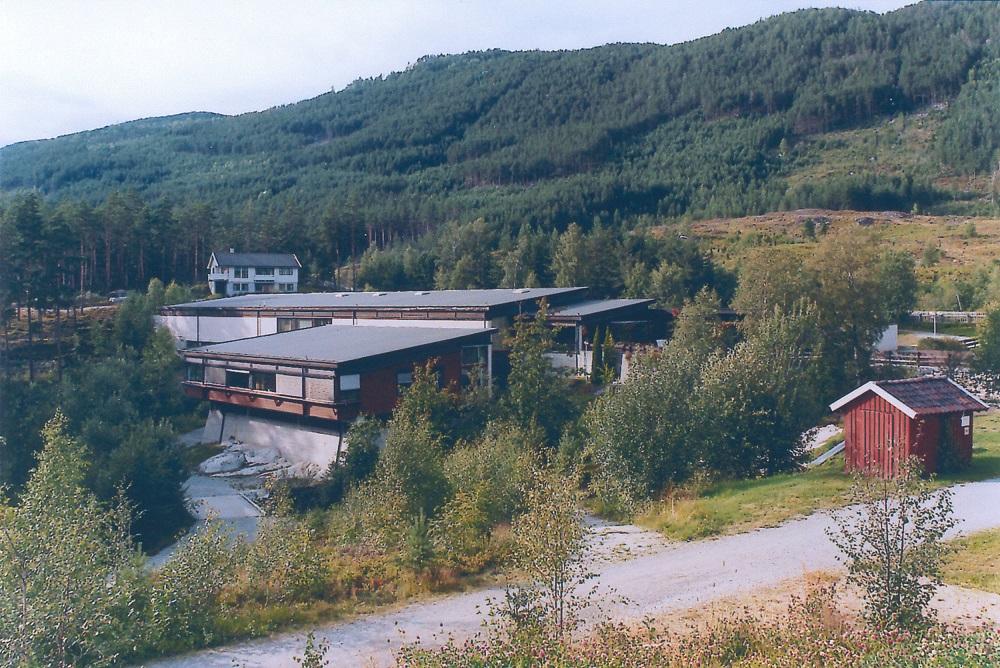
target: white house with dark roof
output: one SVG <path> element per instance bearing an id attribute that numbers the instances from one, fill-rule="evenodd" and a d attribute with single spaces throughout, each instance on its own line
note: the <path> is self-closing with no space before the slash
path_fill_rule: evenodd
<path id="1" fill-rule="evenodd" d="M 293 293 L 298 291 L 300 263 L 295 254 L 281 253 L 238 253 L 231 247 L 228 251 L 216 251 L 212 253 L 208 266 L 208 279 L 211 294 L 229 297 L 244 294 L 269 293 Z"/>

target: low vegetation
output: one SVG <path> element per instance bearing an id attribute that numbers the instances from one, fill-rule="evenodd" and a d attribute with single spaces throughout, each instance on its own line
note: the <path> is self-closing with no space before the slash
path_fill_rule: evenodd
<path id="1" fill-rule="evenodd" d="M 679 633 L 664 630 L 648 619 L 640 628 L 605 622 L 577 640 L 555 630 L 555 620 L 506 614 L 508 607 L 489 617 L 484 636 L 459 643 L 451 640 L 440 648 L 423 648 L 417 643 L 401 650 L 398 665 L 425 668 L 468 666 L 675 666 L 818 667 L 830 665 L 856 667 L 876 665 L 922 667 L 994 666 L 1000 658 L 1000 635 L 994 627 L 952 627 L 935 622 L 927 606 L 940 574 L 941 559 L 949 549 L 940 539 L 953 522 L 948 490 L 934 492 L 917 474 L 916 462 L 911 461 L 903 476 L 891 482 L 857 476 L 851 484 L 851 496 L 861 502 L 868 511 L 838 516 L 838 527 L 830 536 L 842 547 L 850 582 L 860 586 L 864 601 L 863 617 L 856 619 L 838 607 L 834 586 L 815 586 L 803 599 L 793 599 L 787 612 L 771 619 L 748 611 L 723 617 Z M 588 596 L 574 587 L 565 595 L 583 603 Z M 537 574 L 541 583 L 552 581 Z"/>
<path id="2" fill-rule="evenodd" d="M 958 539 L 953 542 L 954 551 L 945 559 L 942 578 L 945 582 L 979 590 L 1000 594 L 1000 530 L 988 530 Z"/>

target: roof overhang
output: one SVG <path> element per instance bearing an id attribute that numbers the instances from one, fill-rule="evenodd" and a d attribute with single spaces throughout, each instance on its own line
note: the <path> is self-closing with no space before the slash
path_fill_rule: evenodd
<path id="1" fill-rule="evenodd" d="M 906 404 L 874 381 L 870 381 L 829 405 L 832 412 L 837 412 L 868 392 L 872 392 L 886 401 L 912 419 L 919 413 Z M 975 401 L 980 407 L 970 410 L 988 410 L 990 407 L 953 380 L 949 378 L 946 380 L 968 397 Z"/>
<path id="2" fill-rule="evenodd" d="M 844 407 L 868 392 L 872 392 L 881 397 L 910 418 L 915 418 L 917 414 L 914 410 L 887 391 L 879 386 L 875 381 L 869 381 L 836 401 L 830 405 L 831 411 L 838 412 Z"/>

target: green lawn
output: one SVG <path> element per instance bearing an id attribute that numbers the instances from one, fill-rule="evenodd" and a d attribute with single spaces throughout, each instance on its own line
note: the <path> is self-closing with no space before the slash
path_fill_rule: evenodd
<path id="1" fill-rule="evenodd" d="M 1000 530 L 992 530 L 973 534 L 967 537 L 954 541 L 956 550 L 948 559 L 944 567 L 943 580 L 948 583 L 1000 594 Z"/>
<path id="2" fill-rule="evenodd" d="M 723 534 L 736 533 L 766 526 L 774 526 L 794 517 L 807 515 L 817 510 L 844 505 L 851 480 L 844 472 L 843 456 L 838 455 L 819 467 L 795 473 L 781 474 L 753 480 L 724 481 L 710 486 L 696 496 L 658 501 L 635 519 L 638 524 L 658 531 L 673 540 L 690 540 Z M 1000 477 L 1000 410 L 976 417 L 973 464 L 962 472 L 940 477 L 939 484 L 944 484 Z"/>

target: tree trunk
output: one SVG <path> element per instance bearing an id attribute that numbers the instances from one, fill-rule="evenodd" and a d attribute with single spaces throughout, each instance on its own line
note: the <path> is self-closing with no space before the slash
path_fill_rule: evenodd
<path id="1" fill-rule="evenodd" d="M 62 374 L 63 370 L 62 361 L 61 334 L 61 308 L 58 302 L 55 303 L 55 315 L 54 334 L 56 349 L 56 359 L 57 377 L 60 382 L 62 381 Z"/>
<path id="2" fill-rule="evenodd" d="M 33 341 L 31 306 L 29 301 L 27 309 L 28 344 L 27 352 L 28 356 L 29 378 L 29 382 L 34 382 L 34 376 Z"/>

